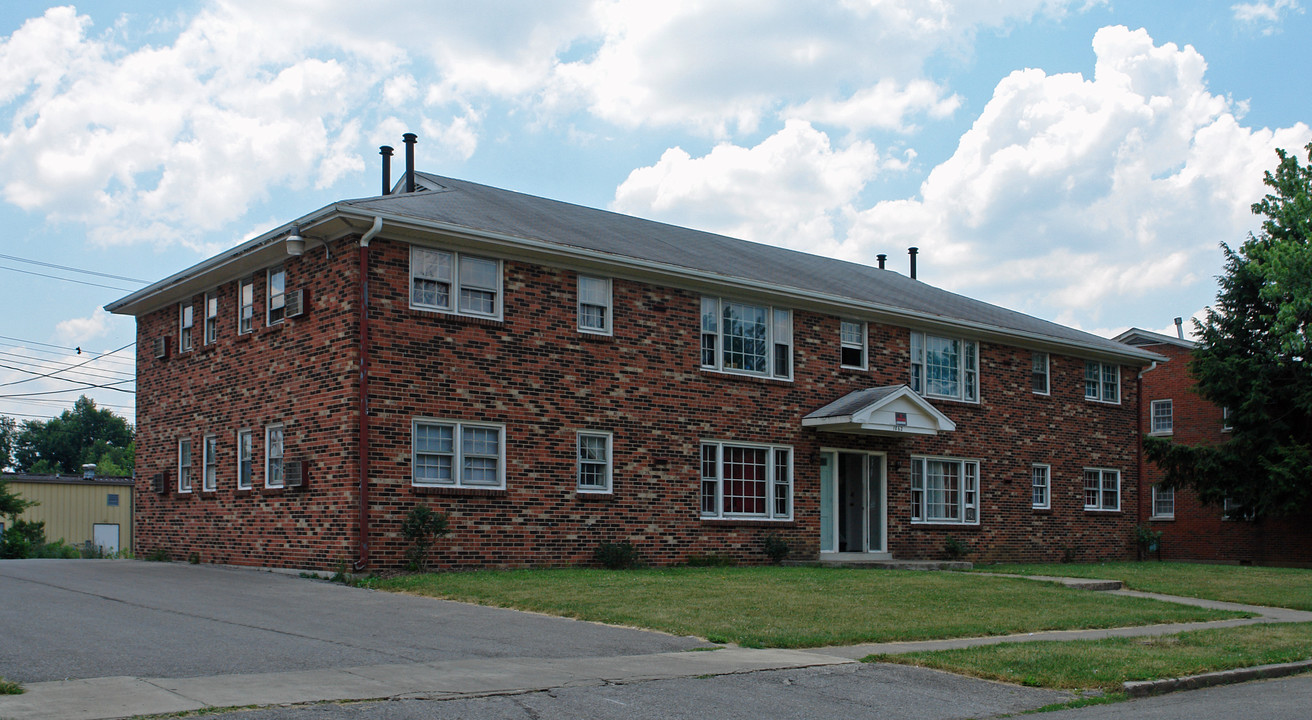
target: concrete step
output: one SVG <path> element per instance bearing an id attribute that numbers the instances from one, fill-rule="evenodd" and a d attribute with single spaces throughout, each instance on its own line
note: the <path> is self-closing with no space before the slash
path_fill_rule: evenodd
<path id="1" fill-rule="evenodd" d="M 963 571 L 972 569 L 973 563 L 965 561 L 911 560 L 884 559 L 828 558 L 822 557 L 819 562 L 821 566 L 850 568 L 934 571 Z"/>

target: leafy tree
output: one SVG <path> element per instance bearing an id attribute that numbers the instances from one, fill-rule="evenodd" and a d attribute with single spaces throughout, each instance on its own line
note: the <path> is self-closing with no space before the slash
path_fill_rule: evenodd
<path id="1" fill-rule="evenodd" d="M 17 432 L 16 422 L 13 418 L 6 416 L 0 416 L 0 470 L 8 469 L 12 460 L 14 444 Z"/>
<path id="2" fill-rule="evenodd" d="M 90 398 L 83 396 L 76 401 L 72 410 L 66 410 L 59 416 L 46 421 L 25 421 L 15 437 L 14 463 L 19 471 L 36 473 L 47 472 L 80 473 L 82 464 L 91 463 L 115 470 L 115 474 L 130 475 L 134 465 L 133 429 L 126 420 L 107 409 L 99 409 Z"/>
<path id="3" fill-rule="evenodd" d="M 1150 437 L 1145 443 L 1146 456 L 1163 468 L 1167 485 L 1194 488 L 1204 503 L 1220 504 L 1227 499 L 1238 506 L 1235 513 L 1256 518 L 1306 512 L 1312 499 L 1312 364 L 1308 363 L 1312 338 L 1312 146 L 1307 146 L 1309 166 L 1300 165 L 1298 158 L 1278 149 L 1279 163 L 1274 173 L 1266 172 L 1264 181 L 1271 191 L 1251 209 L 1266 218 L 1258 235 L 1251 235 L 1236 252 L 1223 243 L 1226 261 L 1215 308 L 1208 308 L 1205 322 L 1195 324 L 1201 340 L 1189 367 L 1202 397 L 1229 410 L 1230 440 L 1215 447 L 1189 447 Z"/>
<path id="4" fill-rule="evenodd" d="M 27 500 L 9 490 L 7 481 L 0 479 L 0 516 L 8 519 L 4 532 L 0 534 L 0 558 L 26 558 L 34 545 L 44 542 L 44 522 L 29 522 L 21 520 L 17 517 L 27 508 L 39 504 L 34 501 Z"/>

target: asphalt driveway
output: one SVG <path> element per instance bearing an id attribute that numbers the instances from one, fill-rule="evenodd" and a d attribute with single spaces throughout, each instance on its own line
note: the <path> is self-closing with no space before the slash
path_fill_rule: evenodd
<path id="1" fill-rule="evenodd" d="M 500 658 L 580 658 L 671 652 L 707 645 L 703 641 L 525 613 L 353 588 L 276 573 L 205 565 L 99 560 L 0 560 L 0 676 L 24 683 L 118 676 L 174 678 L 309 670 L 385 664 Z"/>

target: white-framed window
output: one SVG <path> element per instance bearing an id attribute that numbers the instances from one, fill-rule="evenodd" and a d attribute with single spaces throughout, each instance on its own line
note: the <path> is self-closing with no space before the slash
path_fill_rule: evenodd
<path id="1" fill-rule="evenodd" d="M 218 292 L 217 291 L 207 292 L 204 297 L 204 343 L 208 345 L 217 342 L 218 322 Z"/>
<path id="2" fill-rule="evenodd" d="M 462 253 L 411 246 L 410 264 L 411 292 L 410 307 L 455 314 L 497 318 L 501 317 L 502 277 L 500 260 L 472 256 Z"/>
<path id="3" fill-rule="evenodd" d="M 867 369 L 867 323 L 858 321 L 840 320 L 840 339 L 841 351 L 840 366 L 850 368 Z"/>
<path id="4" fill-rule="evenodd" d="M 577 279 L 578 306 L 577 310 L 578 320 L 578 328 L 580 332 L 610 335 L 612 331 L 612 285 L 609 279 L 579 275 Z"/>
<path id="5" fill-rule="evenodd" d="M 1156 435 L 1168 435 L 1173 434 L 1173 402 L 1170 398 L 1165 400 L 1155 400 L 1151 402 L 1151 420 L 1150 433 Z"/>
<path id="6" fill-rule="evenodd" d="M 285 486 L 284 467 L 284 429 L 281 424 L 266 426 L 265 461 L 265 488 L 281 488 Z"/>
<path id="7" fill-rule="evenodd" d="M 911 506 L 913 523 L 979 524 L 979 461 L 950 458 L 913 456 L 911 460 Z"/>
<path id="8" fill-rule="evenodd" d="M 703 297 L 701 317 L 701 367 L 710 370 L 787 379 L 792 378 L 792 310 L 711 297 Z"/>
<path id="9" fill-rule="evenodd" d="M 237 432 L 236 452 L 237 460 L 237 490 L 248 490 L 252 488 L 253 440 L 253 431 L 249 429 L 242 429 Z"/>
<path id="10" fill-rule="evenodd" d="M 193 340 L 192 336 L 194 321 L 194 305 L 189 301 L 180 304 L 179 321 L 179 352 L 186 352 L 192 350 L 193 346 Z"/>
<path id="11" fill-rule="evenodd" d="M 1230 497 L 1223 498 L 1223 509 L 1222 520 L 1227 521 L 1250 521 L 1254 519 L 1254 514 L 1250 511 L 1245 513 L 1240 502 Z"/>
<path id="12" fill-rule="evenodd" d="M 911 335 L 911 389 L 924 396 L 978 402 L 979 398 L 978 355 L 978 344 L 973 340 L 935 336 L 926 333 L 913 331 Z"/>
<path id="13" fill-rule="evenodd" d="M 1221 408 L 1222 412 L 1222 432 L 1231 432 L 1233 428 L 1231 424 L 1231 410 L 1228 406 L 1224 406 Z"/>
<path id="14" fill-rule="evenodd" d="M 1097 468 L 1084 468 L 1084 510 L 1120 511 L 1120 470 Z"/>
<path id="15" fill-rule="evenodd" d="M 1085 398 L 1094 401 L 1120 404 L 1120 369 L 1119 365 L 1094 361 L 1086 361 L 1085 382 Z"/>
<path id="16" fill-rule="evenodd" d="M 282 323 L 285 315 L 285 269 L 280 265 L 269 269 L 267 273 L 267 311 L 266 324 L 270 326 Z"/>
<path id="17" fill-rule="evenodd" d="M 1154 484 L 1152 488 L 1152 517 L 1160 519 L 1173 519 L 1175 507 L 1174 496 L 1174 489 L 1162 487 Z"/>
<path id="18" fill-rule="evenodd" d="M 237 294 L 238 302 L 238 333 L 243 334 L 253 332 L 254 292 L 254 283 L 253 278 L 247 278 L 238 281 L 238 290 Z"/>
<path id="19" fill-rule="evenodd" d="M 192 490 L 192 447 L 190 438 L 181 438 L 178 444 L 178 493 L 190 493 Z"/>
<path id="20" fill-rule="evenodd" d="M 1049 354 L 1045 352 L 1032 352 L 1032 392 L 1036 394 L 1046 395 L 1050 394 L 1050 389 Z"/>
<path id="21" fill-rule="evenodd" d="M 203 457 L 202 490 L 209 493 L 217 489 L 217 458 L 218 438 L 214 435 L 206 435 L 203 439 Z"/>
<path id="22" fill-rule="evenodd" d="M 713 441 L 702 441 L 701 448 L 701 516 L 705 518 L 756 518 L 776 520 L 787 520 L 792 518 L 792 450 L 791 446 L 753 444 Z"/>
<path id="23" fill-rule="evenodd" d="M 612 491 L 612 436 L 609 432 L 581 431 L 577 433 L 577 487 L 579 492 L 608 493 Z"/>
<path id="24" fill-rule="evenodd" d="M 424 419 L 414 419 L 412 426 L 412 481 L 413 485 L 466 487 L 500 489 L 505 487 L 505 446 L 503 425 Z"/>
<path id="25" fill-rule="evenodd" d="M 1051 501 L 1050 466 L 1045 464 L 1033 464 L 1031 468 L 1032 504 L 1033 509 L 1049 509 Z"/>

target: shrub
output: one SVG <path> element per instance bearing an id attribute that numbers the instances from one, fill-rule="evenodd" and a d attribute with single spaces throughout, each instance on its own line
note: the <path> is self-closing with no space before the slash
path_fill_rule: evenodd
<path id="1" fill-rule="evenodd" d="M 635 546 L 627 541 L 618 543 L 604 542 L 599 545 L 594 556 L 597 562 L 609 569 L 626 569 L 636 567 L 639 563 L 639 554 Z"/>
<path id="2" fill-rule="evenodd" d="M 171 562 L 171 557 L 168 551 L 163 548 L 158 547 L 149 552 L 144 560 L 155 562 Z"/>
<path id="3" fill-rule="evenodd" d="M 774 564 L 781 564 L 787 557 L 790 551 L 788 543 L 777 535 L 771 534 L 765 537 L 763 541 L 764 552 Z"/>
<path id="4" fill-rule="evenodd" d="M 965 543 L 954 536 L 948 535 L 945 540 L 945 545 L 944 550 L 949 560 L 958 560 L 964 557 L 971 552 L 970 547 Z"/>
<path id="5" fill-rule="evenodd" d="M 0 695 L 17 695 L 25 692 L 24 688 L 18 682 L 9 681 L 2 677 L 0 677 Z"/>
<path id="6" fill-rule="evenodd" d="M 32 557 L 37 548 L 45 544 L 44 521 L 32 522 L 14 518 L 12 524 L 6 528 L 0 538 L 0 558 L 17 559 Z"/>
<path id="7" fill-rule="evenodd" d="M 443 513 L 436 513 L 426 506 L 421 505 L 413 508 L 402 522 L 402 535 L 410 544 L 405 553 L 407 561 L 407 569 L 417 572 L 426 572 L 428 555 L 436 538 L 446 536 L 449 531 L 449 524 L 447 515 Z"/>
<path id="8" fill-rule="evenodd" d="M 51 543 L 41 543 L 33 545 L 28 557 L 47 559 L 78 559 L 82 556 L 78 547 L 67 544 L 61 539 Z"/>

